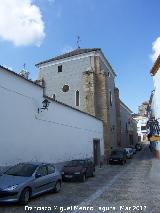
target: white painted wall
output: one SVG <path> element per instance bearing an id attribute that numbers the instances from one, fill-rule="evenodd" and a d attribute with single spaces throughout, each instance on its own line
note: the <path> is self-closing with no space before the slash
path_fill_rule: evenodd
<path id="1" fill-rule="evenodd" d="M 90 66 L 90 57 L 80 58 L 74 57 L 78 60 L 65 61 L 61 62 L 62 60 L 57 64 L 57 62 L 45 66 L 41 65 L 39 68 L 38 75 L 38 79 L 44 79 L 46 85 L 45 94 L 51 98 L 54 93 L 57 100 L 84 111 L 85 105 L 84 99 L 85 100 L 83 88 L 83 72 L 85 72 Z M 80 106 L 76 106 L 76 91 L 78 90 L 80 94 Z M 62 89 L 64 85 L 68 85 L 69 87 L 69 91 L 67 92 L 63 92 Z M 62 65 L 62 72 L 58 72 L 58 65 Z"/>
<path id="2" fill-rule="evenodd" d="M 160 117 L 160 68 L 155 75 L 154 77 L 153 75 L 154 90 L 155 90 L 154 93 L 152 101 L 153 102 L 151 108 L 152 106 L 152 110 L 154 115 L 156 119 L 159 119 Z"/>
<path id="3" fill-rule="evenodd" d="M 70 108 L 54 101 L 50 103 L 48 111 L 46 110 L 38 114 L 37 109 L 42 106 L 43 96 L 43 90 L 42 88 L 31 83 L 22 78 L 0 68 L 0 133 L 0 166 L 4 166 L 23 161 L 41 161 L 57 163 L 67 161 L 76 158 L 93 157 L 93 139 L 100 139 L 101 151 L 101 155 L 104 155 L 103 134 L 103 123 L 95 118 L 78 111 Z"/>

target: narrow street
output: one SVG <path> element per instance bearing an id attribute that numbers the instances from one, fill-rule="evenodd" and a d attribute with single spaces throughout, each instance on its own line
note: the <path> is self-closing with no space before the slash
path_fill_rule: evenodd
<path id="1" fill-rule="evenodd" d="M 49 210 L 45 212 L 137 212 L 158 213 L 159 211 L 160 193 L 159 195 L 160 188 L 154 179 L 151 173 L 151 168 L 154 161 L 150 152 L 147 145 L 143 150 L 137 153 L 132 160 L 128 160 L 126 166 L 118 165 L 108 165 L 97 169 L 96 176 L 95 178 L 90 178 L 84 183 L 75 182 L 71 182 L 63 183 L 63 186 L 61 192 L 57 194 L 48 193 L 39 197 L 33 199 L 29 202 L 28 207 L 32 207 L 32 210 L 25 209 L 25 207 L 16 205 L 7 205 L 3 204 L 0 208 L 0 212 L 7 213 L 11 213 L 15 212 L 19 213 L 26 212 L 44 212 L 45 210 Z M 77 210 L 76 206 L 80 206 L 83 207 L 83 210 Z M 88 211 L 85 211 L 85 209 L 88 205 Z M 44 206 L 46 208 L 44 211 Z"/>

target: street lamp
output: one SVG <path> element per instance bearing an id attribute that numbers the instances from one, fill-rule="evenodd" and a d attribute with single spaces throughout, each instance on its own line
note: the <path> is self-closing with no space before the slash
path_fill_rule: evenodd
<path id="1" fill-rule="evenodd" d="M 40 108 L 38 108 L 38 114 L 40 111 L 40 109 L 42 110 L 46 110 L 47 109 L 48 111 L 48 107 L 50 103 L 47 99 L 44 99 L 42 102 L 43 106 L 44 107 Z M 41 111 L 41 112 L 42 112 L 43 111 Z"/>

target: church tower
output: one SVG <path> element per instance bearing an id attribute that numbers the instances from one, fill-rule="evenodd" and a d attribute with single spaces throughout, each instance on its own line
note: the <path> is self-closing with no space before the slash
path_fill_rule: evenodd
<path id="1" fill-rule="evenodd" d="M 114 71 L 109 63 L 103 54 L 100 48 L 84 49 L 79 48 L 72 51 L 39 63 L 35 66 L 38 68 L 38 80 L 43 80 L 45 84 L 45 95 L 52 97 L 54 96 L 56 100 L 64 103 L 68 105 L 90 114 L 102 120 L 104 125 L 104 138 L 105 158 L 108 158 L 111 148 L 117 147 L 117 122 L 116 113 L 117 115 L 116 107 L 118 103 L 116 103 L 117 94 L 115 92 L 115 84 L 114 80 L 116 76 Z"/>

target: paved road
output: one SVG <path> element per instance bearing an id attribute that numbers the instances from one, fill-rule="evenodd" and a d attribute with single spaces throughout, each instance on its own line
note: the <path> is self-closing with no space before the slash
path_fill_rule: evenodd
<path id="1" fill-rule="evenodd" d="M 41 212 L 85 212 L 135 212 L 160 213 L 160 186 L 158 184 L 160 179 L 155 181 L 155 177 L 152 175 L 151 177 L 151 171 L 153 174 L 152 166 L 154 161 L 150 152 L 146 146 L 146 148 L 134 156 L 134 159 L 128 161 L 125 166 L 117 165 L 109 165 L 98 168 L 96 173 L 96 177 L 88 179 L 87 182 L 83 183 L 73 182 L 75 183 L 64 183 L 63 187 L 61 192 L 57 194 L 48 193 L 39 197 L 32 199 L 28 205 L 33 209 L 29 211 L 25 211 L 25 207 L 20 206 L 16 205 L 9 205 L 11 206 L 4 205 L 0 207 L 0 212 L 6 213 Z M 77 206 L 81 206 L 84 210 L 76 210 Z M 47 211 L 43 210 L 46 206 Z M 84 211 L 88 208 L 88 210 Z"/>

